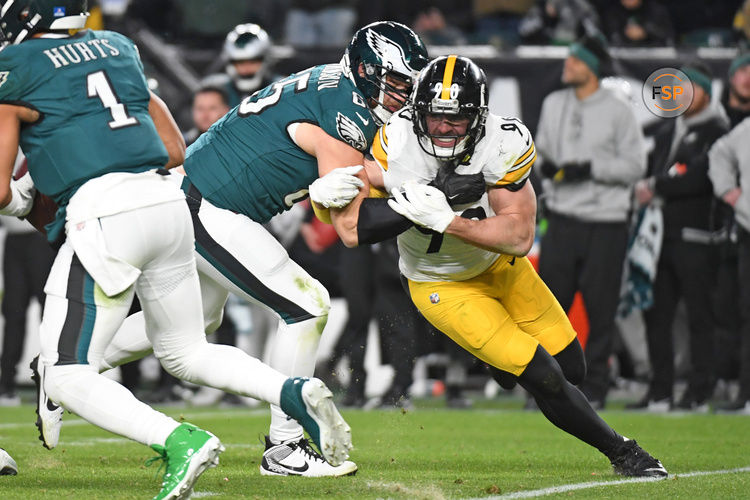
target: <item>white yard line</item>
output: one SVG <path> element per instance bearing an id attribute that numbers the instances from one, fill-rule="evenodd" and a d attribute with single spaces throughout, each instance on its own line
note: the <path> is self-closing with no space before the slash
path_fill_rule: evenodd
<path id="1" fill-rule="evenodd" d="M 672 474 L 667 478 L 637 478 L 609 481 L 589 482 L 564 485 L 535 490 L 521 491 L 498 496 L 484 497 L 479 497 L 470 500 L 500 500 L 526 498 L 535 498 L 568 492 L 598 487 L 605 487 L 636 483 L 652 482 L 661 481 L 670 478 L 686 478 L 699 476 L 732 474 L 737 473 L 750 472 L 750 467 L 743 467 L 743 468 L 709 471 L 697 471 L 693 472 Z"/>

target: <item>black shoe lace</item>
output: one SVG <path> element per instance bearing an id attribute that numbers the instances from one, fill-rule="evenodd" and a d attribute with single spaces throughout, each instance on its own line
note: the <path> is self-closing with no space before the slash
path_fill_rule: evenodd
<path id="1" fill-rule="evenodd" d="M 306 455 L 312 459 L 318 461 L 326 463 L 326 460 L 312 447 L 307 439 L 303 438 L 294 444 Z"/>

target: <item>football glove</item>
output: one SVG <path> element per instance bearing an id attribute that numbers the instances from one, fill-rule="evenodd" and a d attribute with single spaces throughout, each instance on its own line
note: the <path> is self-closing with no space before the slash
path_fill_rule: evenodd
<path id="1" fill-rule="evenodd" d="M 555 174 L 553 178 L 554 182 L 578 182 L 591 178 L 591 162 L 586 161 L 584 162 L 569 162 L 562 165 Z"/>
<path id="2" fill-rule="evenodd" d="M 10 183 L 11 199 L 8 205 L 0 209 L 0 215 L 7 215 L 19 217 L 23 217 L 28 214 L 32 207 L 36 191 L 33 181 L 28 173 L 27 173 L 17 180 L 11 179 Z"/>
<path id="3" fill-rule="evenodd" d="M 436 177 L 429 185 L 433 186 L 443 192 L 450 205 L 457 205 L 466 204 L 478 201 L 482 197 L 486 191 L 486 187 L 484 177 L 481 172 L 474 174 L 458 174 L 451 168 L 440 168 Z"/>
<path id="4" fill-rule="evenodd" d="M 403 184 L 403 193 L 397 189 L 393 189 L 391 193 L 393 197 L 388 202 L 391 209 L 417 224 L 442 234 L 454 219 L 455 215 L 443 193 L 435 187 L 417 183 L 413 181 L 408 181 Z"/>
<path id="5" fill-rule="evenodd" d="M 359 188 L 363 187 L 364 183 L 355 175 L 365 167 L 358 165 L 335 169 L 314 181 L 309 188 L 310 198 L 316 203 L 326 208 L 340 208 L 345 206 L 355 198 L 359 192 Z"/>
<path id="6" fill-rule="evenodd" d="M 559 166 L 553 162 L 549 160 L 545 159 L 541 164 L 540 168 L 540 172 L 543 177 L 551 179 L 555 177 L 559 170 Z"/>

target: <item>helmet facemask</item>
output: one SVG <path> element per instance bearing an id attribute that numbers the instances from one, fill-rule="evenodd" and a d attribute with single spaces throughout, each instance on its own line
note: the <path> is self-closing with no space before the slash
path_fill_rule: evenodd
<path id="1" fill-rule="evenodd" d="M 394 71 L 390 71 L 382 65 L 364 64 L 360 68 L 364 73 L 363 79 L 369 83 L 370 93 L 366 95 L 371 112 L 378 126 L 387 122 L 394 112 L 398 111 L 406 105 L 412 90 L 412 84 L 416 75 L 407 76 Z"/>
<path id="2" fill-rule="evenodd" d="M 341 62 L 344 73 L 364 96 L 377 125 L 383 125 L 396 110 L 407 104 L 412 85 L 421 70 L 428 62 L 426 49 L 417 35 L 409 28 L 401 24 L 389 21 L 380 21 L 361 28 L 355 34 L 347 49 Z"/>
<path id="3" fill-rule="evenodd" d="M 447 99 L 433 98 L 429 104 L 420 103 L 414 106 L 413 120 L 421 148 L 428 154 L 437 158 L 447 160 L 455 159 L 463 155 L 471 149 L 483 131 L 488 111 L 486 106 L 475 107 L 469 104 L 460 105 L 457 99 Z M 459 135 L 431 134 L 428 122 L 430 118 L 441 120 L 445 119 L 451 122 L 467 121 L 465 134 Z M 452 145 L 440 146 L 439 142 L 449 142 L 453 141 Z"/>
<path id="4" fill-rule="evenodd" d="M 270 39 L 266 31 L 257 24 L 248 23 L 236 26 L 226 37 L 221 57 L 225 60 L 225 70 L 238 90 L 244 93 L 252 93 L 260 87 L 268 70 L 268 57 L 271 45 Z M 260 68 L 251 75 L 244 76 L 238 71 L 234 63 L 241 63 L 247 61 L 260 62 Z"/>
<path id="5" fill-rule="evenodd" d="M 439 57 L 428 64 L 421 72 L 415 85 L 411 100 L 413 105 L 412 119 L 414 132 L 418 136 L 420 147 L 428 154 L 442 160 L 450 160 L 461 159 L 470 153 L 477 141 L 481 140 L 488 114 L 488 102 L 486 77 L 481 69 L 468 58 L 453 55 Z M 453 131 L 457 135 L 445 135 L 449 131 Z"/>

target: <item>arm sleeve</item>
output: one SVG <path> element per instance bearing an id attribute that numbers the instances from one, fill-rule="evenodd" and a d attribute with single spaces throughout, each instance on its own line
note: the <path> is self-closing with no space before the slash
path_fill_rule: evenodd
<path id="1" fill-rule="evenodd" d="M 413 226 L 412 222 L 406 218 L 392 210 L 388 204 L 388 198 L 366 198 L 360 206 L 358 223 L 357 227 L 358 239 L 359 244 L 371 244 L 386 240 L 397 236 L 408 229 Z"/>
<path id="2" fill-rule="evenodd" d="M 605 183 L 618 184 L 631 184 L 645 175 L 646 169 L 646 152 L 643 134 L 633 112 L 624 104 L 617 113 L 615 154 L 610 157 L 592 157 L 591 164 L 591 172 L 594 180 Z"/>

